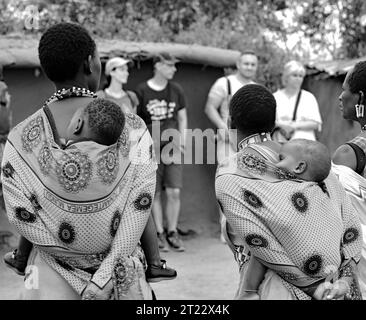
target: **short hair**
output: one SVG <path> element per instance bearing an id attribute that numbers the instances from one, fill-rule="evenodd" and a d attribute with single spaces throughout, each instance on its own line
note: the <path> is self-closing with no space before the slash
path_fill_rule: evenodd
<path id="1" fill-rule="evenodd" d="M 162 52 L 153 57 L 153 63 L 154 65 L 159 62 L 163 62 L 163 63 L 167 62 L 174 63 L 174 64 L 180 61 L 180 60 L 173 55 L 167 52 Z"/>
<path id="2" fill-rule="evenodd" d="M 257 84 L 248 84 L 240 88 L 233 96 L 230 102 L 229 108 L 232 128 L 237 129 L 243 133 L 251 134 L 272 131 L 275 125 L 276 111 L 276 101 L 272 93 L 268 89 L 261 85 Z"/>
<path id="3" fill-rule="evenodd" d="M 365 95 L 366 93 L 366 61 L 361 61 L 356 64 L 353 68 L 348 78 L 347 82 L 349 86 L 350 91 L 353 93 L 359 93 L 359 91 L 362 91 Z"/>
<path id="4" fill-rule="evenodd" d="M 113 102 L 102 98 L 97 98 L 90 102 L 87 106 L 84 111 L 87 115 L 90 129 L 94 136 L 95 141 L 101 144 L 106 145 L 110 145 L 116 143 L 122 133 L 123 129 L 125 125 L 125 117 L 122 111 L 120 106 Z"/>
<path id="5" fill-rule="evenodd" d="M 310 140 L 304 139 L 295 139 L 288 142 L 290 144 L 295 144 L 300 153 L 305 156 L 305 160 L 307 163 L 307 169 L 309 172 L 313 182 L 320 182 L 326 179 L 330 173 L 331 167 L 331 157 L 328 148 L 323 144 L 317 141 Z"/>
<path id="6" fill-rule="evenodd" d="M 47 29 L 40 39 L 38 50 L 40 62 L 43 69 L 48 78 L 53 82 L 70 80 L 74 79 L 83 62 L 89 55 L 94 56 L 96 45 L 94 41 L 89 34 L 86 29 L 79 25 L 72 23 L 59 23 Z"/>
<path id="7" fill-rule="evenodd" d="M 237 59 L 237 61 L 240 61 L 243 56 L 246 55 L 252 55 L 256 57 L 258 59 L 259 59 L 258 55 L 252 50 L 244 50 L 246 51 L 241 51 Z"/>
<path id="8" fill-rule="evenodd" d="M 291 73 L 299 71 L 304 73 L 304 77 L 306 74 L 306 70 L 304 66 L 301 62 L 295 60 L 291 60 L 284 65 L 282 74 L 282 78 L 281 78 L 283 86 L 284 85 L 286 85 L 286 82 L 288 78 Z"/>

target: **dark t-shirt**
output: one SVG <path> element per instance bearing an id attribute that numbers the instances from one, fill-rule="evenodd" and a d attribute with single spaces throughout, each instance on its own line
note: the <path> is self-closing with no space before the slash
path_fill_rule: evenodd
<path id="1" fill-rule="evenodd" d="M 160 91 L 153 90 L 148 86 L 147 81 L 138 85 L 135 91 L 137 95 L 139 102 L 137 109 L 137 113 L 145 122 L 151 133 L 151 125 L 152 121 L 160 121 L 161 131 L 171 128 L 178 129 L 178 111 L 186 107 L 186 99 L 183 90 L 180 85 L 174 82 L 168 82 L 166 88 Z"/>

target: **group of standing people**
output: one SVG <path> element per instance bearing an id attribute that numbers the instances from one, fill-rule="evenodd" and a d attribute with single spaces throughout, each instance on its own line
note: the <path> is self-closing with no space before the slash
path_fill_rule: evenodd
<path id="1" fill-rule="evenodd" d="M 217 198 L 222 216 L 222 236 L 230 247 L 239 266 L 240 278 L 236 299 L 315 299 L 329 300 L 342 299 L 360 300 L 365 294 L 365 243 L 363 235 L 365 221 L 364 200 L 362 189 L 365 164 L 365 152 L 364 133 L 366 121 L 364 111 L 364 82 L 366 62 L 359 63 L 347 74 L 343 86 L 343 91 L 339 98 L 343 118 L 360 122 L 361 134 L 337 150 L 332 161 L 327 148 L 316 140 L 315 132 L 320 130 L 322 123 L 317 102 L 313 95 L 301 88 L 305 73 L 304 67 L 298 61 L 291 61 L 284 66 L 283 79 L 284 87 L 273 94 L 263 86 L 247 82 L 231 98 L 228 88 L 216 108 L 229 108 L 223 113 L 228 115 L 227 121 L 222 121 L 222 128 L 236 133 L 235 139 L 231 139 L 234 152 L 226 151 L 224 159 L 218 166 L 215 185 Z M 212 102 L 215 96 L 215 86 L 220 82 L 230 82 L 227 77 L 217 80 L 210 92 Z M 209 97 L 206 109 L 212 115 Z M 238 66 L 237 77 L 242 78 Z"/>
<path id="2" fill-rule="evenodd" d="M 7 216 L 22 236 L 18 250 L 5 256 L 5 262 L 28 280 L 37 272 L 38 280 L 37 288 L 24 290 L 22 297 L 29 299 L 155 299 L 149 282 L 175 278 L 177 273 L 166 265 L 159 252 L 170 249 L 185 251 L 177 231 L 182 183 L 182 165 L 168 154 L 164 154 L 164 145 L 175 141 L 162 141 L 162 134 L 167 128 L 180 131 L 181 141 L 171 149 L 176 157 L 181 157 L 185 147 L 185 131 L 187 127 L 186 98 L 180 85 L 171 81 L 176 71 L 176 59 L 168 54 L 160 54 L 154 60 L 154 73 L 152 78 L 137 86 L 134 92 L 122 88 L 127 81 L 129 60 L 119 57 L 109 59 L 104 67 L 108 82 L 103 90 L 97 91 L 102 68 L 95 42 L 84 28 L 71 23 L 62 23 L 49 28 L 41 37 L 38 49 L 42 68 L 57 90 L 38 111 L 12 129 L 8 137 L 2 163 L 2 180 Z M 209 91 L 205 112 L 218 129 L 216 191 L 222 219 L 222 235 L 239 263 L 240 281 L 236 299 L 360 299 L 365 271 L 361 249 L 364 244 L 359 215 L 363 215 L 364 197 L 359 187 L 364 184 L 366 115 L 363 108 L 366 77 L 365 63 L 356 65 L 347 75 L 340 98 L 344 117 L 360 122 L 362 134 L 336 151 L 333 167 L 340 169 L 337 175 L 330 171 L 330 158 L 321 144 L 317 144 L 315 134 L 322 122 L 316 100 L 311 93 L 300 88 L 306 71 L 300 63 L 293 61 L 285 65 L 283 76 L 284 88 L 273 94 L 264 87 L 254 83 L 259 57 L 248 51 L 239 55 L 236 74 L 218 79 Z M 273 137 L 274 127 L 289 142 L 282 144 Z"/>

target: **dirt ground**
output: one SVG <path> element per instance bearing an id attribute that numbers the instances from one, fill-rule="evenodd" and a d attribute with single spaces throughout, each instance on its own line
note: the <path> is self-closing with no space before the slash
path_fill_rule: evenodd
<path id="1" fill-rule="evenodd" d="M 153 283 L 152 287 L 156 295 L 158 300 L 228 300 L 233 299 L 238 281 L 238 272 L 237 266 L 229 249 L 226 245 L 220 242 L 218 233 L 214 231 L 198 234 L 184 238 L 186 251 L 181 253 L 171 251 L 166 253 L 162 253 L 162 258 L 166 259 L 168 266 L 175 268 L 178 274 L 177 278 L 173 280 Z M 2 259 L 3 254 L 9 251 L 17 245 L 17 235 L 8 239 L 9 245 L 2 246 L 0 253 L 0 300 L 18 299 L 18 291 L 23 285 L 23 278 L 17 275 L 5 266 Z M 0 214 L 0 230 L 9 230 L 16 234 L 14 230 L 10 227 L 2 212 Z"/>

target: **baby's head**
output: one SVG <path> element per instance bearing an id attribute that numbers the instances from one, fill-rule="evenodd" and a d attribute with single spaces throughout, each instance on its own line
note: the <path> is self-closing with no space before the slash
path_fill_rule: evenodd
<path id="1" fill-rule="evenodd" d="M 125 124 L 125 117 L 120 107 L 114 102 L 104 99 L 96 98 L 84 108 L 79 108 L 75 113 L 69 124 L 67 134 L 69 140 L 78 141 L 88 139 L 103 145 L 111 145 L 116 143 L 121 134 Z"/>
<path id="2" fill-rule="evenodd" d="M 280 162 L 275 166 L 285 169 L 293 173 L 300 178 L 307 181 L 321 182 L 328 176 L 331 168 L 331 158 L 328 150 L 326 146 L 320 142 L 302 139 L 294 139 L 282 145 L 279 156 Z"/>

